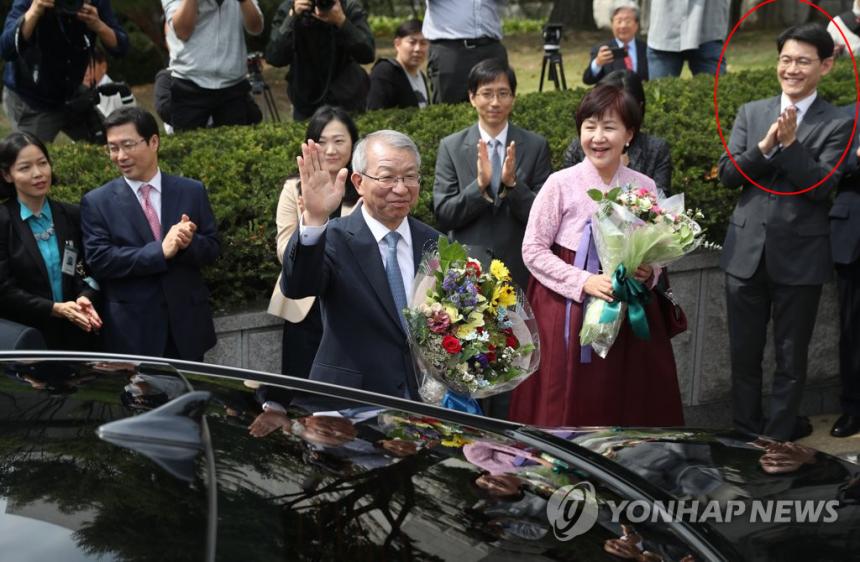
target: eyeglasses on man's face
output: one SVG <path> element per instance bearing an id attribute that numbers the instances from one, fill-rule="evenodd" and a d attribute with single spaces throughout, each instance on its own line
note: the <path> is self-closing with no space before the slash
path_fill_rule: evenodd
<path id="1" fill-rule="evenodd" d="M 491 90 L 480 90 L 475 94 L 485 101 L 490 102 L 495 98 L 503 102 L 511 100 L 513 97 L 512 91 L 503 89 L 495 91 Z"/>
<path id="2" fill-rule="evenodd" d="M 794 64 L 801 69 L 807 69 L 811 67 L 813 63 L 821 59 L 815 58 L 799 57 L 795 58 L 785 55 L 778 57 L 778 64 L 782 67 L 789 67 Z"/>
<path id="3" fill-rule="evenodd" d="M 113 143 L 108 143 L 106 146 L 106 150 L 110 155 L 114 155 L 119 153 L 120 149 L 127 153 L 133 150 L 139 144 L 147 141 L 146 139 L 142 138 L 136 141 L 126 140 L 115 144 Z"/>
<path id="4" fill-rule="evenodd" d="M 417 175 L 395 176 L 385 175 L 377 177 L 362 172 L 358 172 L 363 176 L 380 183 L 384 187 L 390 189 L 395 187 L 399 181 L 402 181 L 405 187 L 410 188 L 414 188 L 420 185 L 421 176 Z"/>

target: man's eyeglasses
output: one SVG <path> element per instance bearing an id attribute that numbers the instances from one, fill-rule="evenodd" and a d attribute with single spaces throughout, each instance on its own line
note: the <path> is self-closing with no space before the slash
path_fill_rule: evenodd
<path id="1" fill-rule="evenodd" d="M 393 188 L 397 185 L 398 181 L 402 181 L 405 187 L 410 188 L 414 188 L 420 185 L 421 175 L 393 176 L 385 176 L 375 177 L 359 171 L 361 175 L 378 182 L 384 187 L 389 189 Z"/>
<path id="2" fill-rule="evenodd" d="M 109 154 L 113 155 L 119 153 L 120 149 L 127 153 L 134 149 L 137 145 L 143 142 L 147 142 L 147 139 L 142 138 L 134 142 L 130 140 L 123 141 L 117 144 L 107 144 L 106 149 Z"/>
<path id="3" fill-rule="evenodd" d="M 796 64 L 798 68 L 805 69 L 809 68 L 815 61 L 821 60 L 817 58 L 813 59 L 802 57 L 794 58 L 787 56 L 779 56 L 778 61 L 779 65 L 783 67 L 788 67 L 792 65 L 792 63 Z"/>
<path id="4" fill-rule="evenodd" d="M 498 98 L 499 101 L 507 101 L 513 98 L 513 94 L 511 91 L 507 90 L 491 91 L 493 90 L 483 90 L 477 92 L 476 95 L 481 98 L 485 101 L 491 101 L 495 98 Z"/>

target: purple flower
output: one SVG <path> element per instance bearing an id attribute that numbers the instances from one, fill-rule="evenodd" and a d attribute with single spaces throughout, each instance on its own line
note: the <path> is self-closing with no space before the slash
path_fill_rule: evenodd
<path id="1" fill-rule="evenodd" d="M 475 358 L 480 365 L 485 368 L 489 365 L 489 360 L 485 354 L 484 353 L 480 353 L 475 356 Z"/>
<path id="2" fill-rule="evenodd" d="M 442 289 L 448 292 L 454 291 L 457 287 L 457 280 L 458 274 L 453 270 L 449 270 L 443 278 Z"/>

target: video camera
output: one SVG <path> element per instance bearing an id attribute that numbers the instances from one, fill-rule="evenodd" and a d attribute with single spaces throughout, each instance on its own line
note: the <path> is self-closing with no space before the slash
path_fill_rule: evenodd
<path id="1" fill-rule="evenodd" d="M 544 50 L 556 50 L 559 48 L 562 37 L 563 24 L 548 23 L 543 26 L 542 35 L 544 42 Z"/>
<path id="2" fill-rule="evenodd" d="M 134 104 L 134 97 L 132 91 L 126 83 L 122 82 L 110 83 L 92 88 L 81 87 L 81 92 L 74 98 L 65 103 L 66 111 L 80 117 L 86 126 L 87 134 L 86 141 L 96 144 L 105 144 L 106 142 L 103 126 L 104 117 L 98 109 L 100 102 L 100 96 L 110 97 L 119 94 L 123 106 Z"/>
<path id="3" fill-rule="evenodd" d="M 256 52 L 248 53 L 246 60 L 247 68 L 247 76 L 250 83 L 253 94 L 258 95 L 262 93 L 265 89 L 266 84 L 262 72 L 262 67 L 263 53 L 258 51 Z"/>

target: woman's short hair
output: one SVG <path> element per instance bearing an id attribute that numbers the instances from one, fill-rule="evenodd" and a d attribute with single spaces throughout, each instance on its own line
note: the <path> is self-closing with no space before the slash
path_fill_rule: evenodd
<path id="1" fill-rule="evenodd" d="M 410 19 L 400 24 L 395 31 L 395 38 L 401 38 L 422 32 L 423 22 L 418 19 Z"/>
<path id="2" fill-rule="evenodd" d="M 632 94 L 617 86 L 606 84 L 599 84 L 589 91 L 582 100 L 575 114 L 577 128 L 580 132 L 584 122 L 588 119 L 594 117 L 600 118 L 612 111 L 616 112 L 626 128 L 636 133 L 640 128 L 642 120 L 642 115 L 639 104 Z"/>
<path id="3" fill-rule="evenodd" d="M 57 178 L 53 171 L 53 164 L 46 146 L 39 138 L 32 134 L 27 132 L 19 131 L 7 135 L 0 143 L 0 170 L 8 174 L 22 150 L 28 146 L 33 145 L 40 149 L 52 167 L 52 185 L 57 184 Z M 0 173 L 0 199 L 4 199 L 15 195 L 15 186 L 11 182 L 7 182 L 4 177 Z"/>
<path id="4" fill-rule="evenodd" d="M 643 83 L 640 77 L 633 71 L 626 69 L 618 69 L 604 76 L 599 82 L 601 84 L 609 84 L 623 89 L 631 94 L 637 101 L 640 105 L 641 109 L 642 119 L 644 122 L 646 100 Z"/>

